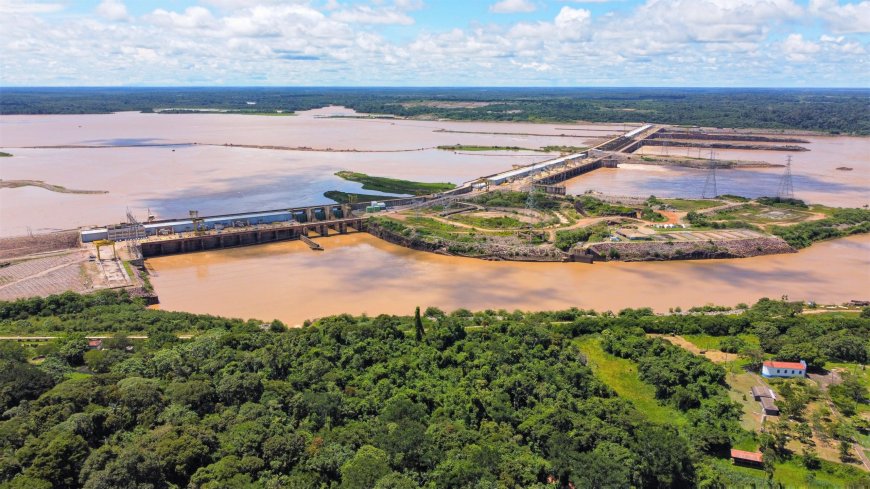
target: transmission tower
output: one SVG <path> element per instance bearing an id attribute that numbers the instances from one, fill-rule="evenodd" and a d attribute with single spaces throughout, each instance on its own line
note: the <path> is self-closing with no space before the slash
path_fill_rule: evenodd
<path id="1" fill-rule="evenodd" d="M 141 253 L 140 240 L 145 237 L 145 232 L 144 227 L 134 216 L 129 207 L 127 209 L 127 218 L 128 220 L 126 228 L 125 236 L 124 236 L 130 258 L 134 260 L 142 258 Z"/>
<path id="2" fill-rule="evenodd" d="M 716 163 L 712 149 L 710 155 L 710 166 L 702 192 L 701 199 L 714 198 L 718 196 L 716 173 Z"/>
<path id="3" fill-rule="evenodd" d="M 777 197 L 781 199 L 794 199 L 793 181 L 791 169 L 791 165 L 792 155 L 787 155 L 787 163 L 785 171 L 780 181 L 778 190 Z"/>

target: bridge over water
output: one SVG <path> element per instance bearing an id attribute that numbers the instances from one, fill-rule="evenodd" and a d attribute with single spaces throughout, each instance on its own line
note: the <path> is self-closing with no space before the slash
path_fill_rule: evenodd
<path id="1" fill-rule="evenodd" d="M 81 242 L 86 243 L 104 241 L 126 241 L 133 255 L 147 257 L 267 243 L 313 236 L 324 237 L 334 234 L 366 231 L 366 218 L 364 211 L 369 202 L 350 204 L 328 204 L 255 212 L 200 217 L 192 210 L 190 218 L 169 220 L 150 220 L 141 224 L 128 212 L 128 222 L 95 229 L 81 230 Z M 616 153 L 632 151 L 643 144 L 643 140 L 660 130 L 659 126 L 645 125 L 604 142 L 584 152 L 569 155 L 489 176 L 460 186 L 452 190 L 432 195 L 385 200 L 384 205 L 389 209 L 412 207 L 451 201 L 475 190 L 487 191 L 505 184 L 510 188 L 527 188 L 532 185 L 551 189 L 555 184 L 602 167 L 616 167 L 618 160 Z M 304 240 L 315 249 L 320 249 L 308 239 Z"/>

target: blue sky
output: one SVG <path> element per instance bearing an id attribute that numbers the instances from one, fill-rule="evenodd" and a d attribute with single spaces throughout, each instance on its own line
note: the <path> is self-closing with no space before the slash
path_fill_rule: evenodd
<path id="1" fill-rule="evenodd" d="M 403 86 L 688 86 L 867 87 L 870 79 L 870 0 L 344 0 L 140 0 L 42 1 L 0 0 L 0 86 L 280 85 Z"/>

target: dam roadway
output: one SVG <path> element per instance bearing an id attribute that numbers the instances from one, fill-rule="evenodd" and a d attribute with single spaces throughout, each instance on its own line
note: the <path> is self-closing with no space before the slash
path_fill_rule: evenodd
<path id="1" fill-rule="evenodd" d="M 257 224 L 221 229 L 212 229 L 196 232 L 181 233 L 165 236 L 151 236 L 139 240 L 139 247 L 143 258 L 171 254 L 210 250 L 267 243 L 286 240 L 303 239 L 314 249 L 319 246 L 306 239 L 316 235 L 323 237 L 335 234 L 365 231 L 366 217 L 348 217 L 318 222 L 302 223 L 294 221 Z"/>
<path id="2" fill-rule="evenodd" d="M 81 243 L 95 243 L 99 246 L 125 241 L 134 259 L 252 245 L 288 240 L 302 239 L 314 250 L 323 249 L 309 238 L 366 231 L 367 216 L 363 214 L 370 203 L 349 204 L 328 204 L 258 212 L 199 217 L 197 211 L 191 211 L 190 218 L 173 220 L 151 220 L 141 224 L 130 213 L 126 223 L 81 231 Z M 550 191 L 555 184 L 602 167 L 616 167 L 619 158 L 614 154 L 629 150 L 660 130 L 661 126 L 645 125 L 608 140 L 584 152 L 572 154 L 481 178 L 445 192 L 431 195 L 384 200 L 382 209 L 398 209 L 451 201 L 459 197 L 476 191 L 480 193 L 501 189 L 525 190 L 535 187 Z"/>

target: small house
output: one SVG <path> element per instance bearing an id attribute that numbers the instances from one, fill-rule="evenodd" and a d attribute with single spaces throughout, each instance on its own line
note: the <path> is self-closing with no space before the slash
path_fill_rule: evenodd
<path id="1" fill-rule="evenodd" d="M 764 377 L 770 378 L 775 377 L 785 378 L 800 377 L 805 377 L 807 366 L 805 361 L 802 360 L 798 362 L 764 361 L 761 374 Z"/>
<path id="2" fill-rule="evenodd" d="M 751 389 L 752 396 L 756 401 L 760 401 L 764 397 L 775 399 L 775 396 L 769 388 L 765 386 L 753 386 Z"/>
<path id="3" fill-rule="evenodd" d="M 101 339 L 89 339 L 88 342 L 88 349 L 93 350 L 101 350 L 103 346 L 103 340 Z"/>
<path id="4" fill-rule="evenodd" d="M 778 416 L 780 413 L 779 409 L 772 398 L 768 397 L 760 397 L 760 402 L 765 415 Z"/>
<path id="5" fill-rule="evenodd" d="M 760 402 L 765 415 L 779 416 L 779 410 L 775 403 L 775 396 L 769 388 L 765 386 L 754 386 L 750 389 L 754 399 Z"/>
<path id="6" fill-rule="evenodd" d="M 755 466 L 759 466 L 763 465 L 763 454 L 759 452 L 754 452 L 732 449 L 731 448 L 730 453 L 732 460 L 735 464 L 739 464 Z"/>

